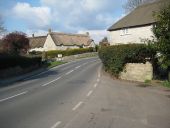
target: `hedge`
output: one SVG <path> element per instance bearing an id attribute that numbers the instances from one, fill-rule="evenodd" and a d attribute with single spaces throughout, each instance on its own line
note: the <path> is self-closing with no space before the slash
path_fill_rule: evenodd
<path id="1" fill-rule="evenodd" d="M 49 58 L 54 58 L 58 56 L 58 54 L 62 54 L 63 56 L 67 56 L 79 54 L 91 52 L 94 52 L 94 48 L 90 47 L 91 48 L 83 48 L 75 49 L 61 50 L 54 50 L 48 51 L 44 53 L 43 52 L 39 52 L 35 51 L 29 52 L 30 55 L 35 56 L 41 56 L 45 54 L 45 56 L 47 56 Z"/>
<path id="2" fill-rule="evenodd" d="M 41 63 L 41 57 L 33 57 L 33 58 L 21 56 L 12 56 L 8 54 L 0 54 L 0 70 L 14 67 L 18 66 L 22 68 L 26 68 L 29 67 L 36 65 L 40 65 Z"/>
<path id="3" fill-rule="evenodd" d="M 79 54 L 91 52 L 95 51 L 92 49 L 94 48 L 79 48 L 81 49 L 76 49 L 62 50 L 58 50 L 48 51 L 46 52 L 47 56 L 48 57 L 53 58 L 58 56 L 58 54 L 62 54 L 63 56 L 67 56 Z"/>
<path id="4" fill-rule="evenodd" d="M 124 67 L 126 63 L 145 63 L 147 61 L 146 58 L 149 58 L 150 61 L 153 61 L 153 59 L 156 53 L 152 48 L 147 45 L 143 44 L 128 44 L 124 45 L 118 45 L 114 46 L 102 47 L 99 49 L 99 56 L 102 61 L 106 71 L 110 72 L 113 75 L 117 77 L 122 70 L 123 72 Z"/>

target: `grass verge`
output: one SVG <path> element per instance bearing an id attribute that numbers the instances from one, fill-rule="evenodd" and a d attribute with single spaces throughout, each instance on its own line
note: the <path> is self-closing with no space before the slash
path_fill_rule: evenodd
<path id="1" fill-rule="evenodd" d="M 49 69 L 55 67 L 66 63 L 67 62 L 57 61 L 53 61 L 55 62 L 50 62 L 48 63 L 48 67 Z"/>
<path id="2" fill-rule="evenodd" d="M 161 84 L 164 86 L 170 88 L 170 82 L 169 81 L 165 81 Z"/>

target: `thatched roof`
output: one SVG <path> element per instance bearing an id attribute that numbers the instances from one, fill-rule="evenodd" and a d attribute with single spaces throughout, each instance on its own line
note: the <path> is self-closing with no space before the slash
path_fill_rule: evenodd
<path id="1" fill-rule="evenodd" d="M 30 47 L 33 48 L 42 48 L 43 47 L 46 40 L 47 36 L 40 36 L 38 37 L 33 37 L 29 38 Z"/>
<path id="2" fill-rule="evenodd" d="M 89 38 L 91 37 L 90 36 L 85 34 L 71 34 L 61 33 L 52 32 L 48 33 L 50 34 L 53 40 L 56 45 L 57 46 L 61 45 L 68 46 L 73 46 L 75 45 L 79 46 L 83 45 L 87 46 L 90 45 L 93 40 Z M 38 48 L 43 47 L 46 40 L 47 36 L 41 36 L 37 37 L 33 37 L 29 38 L 30 43 L 30 47 L 33 48 Z"/>
<path id="3" fill-rule="evenodd" d="M 159 1 L 152 3 L 142 5 L 138 7 L 133 11 L 123 18 L 111 26 L 108 30 L 108 31 L 112 31 L 117 30 L 124 28 L 135 27 L 149 25 L 155 23 L 156 21 L 153 15 L 155 13 L 153 12 L 158 12 L 163 5 L 165 5 L 166 2 L 170 0 L 162 0 L 160 1 Z"/>
<path id="4" fill-rule="evenodd" d="M 90 43 L 93 41 L 89 38 L 91 37 L 85 34 L 74 34 L 58 33 L 53 32 L 51 33 L 50 34 L 53 40 L 56 45 L 60 45 L 71 46 L 75 45 L 79 46 L 83 45 L 87 46 L 91 44 Z"/>

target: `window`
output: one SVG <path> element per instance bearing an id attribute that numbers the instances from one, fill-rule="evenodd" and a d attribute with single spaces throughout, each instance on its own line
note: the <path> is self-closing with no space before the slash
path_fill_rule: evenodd
<path id="1" fill-rule="evenodd" d="M 127 28 L 123 28 L 121 31 L 121 35 L 125 35 L 129 34 L 129 29 Z"/>

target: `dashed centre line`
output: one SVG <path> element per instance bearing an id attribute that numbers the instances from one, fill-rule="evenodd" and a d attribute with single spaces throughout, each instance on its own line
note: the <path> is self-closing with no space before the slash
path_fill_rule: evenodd
<path id="1" fill-rule="evenodd" d="M 93 93 L 92 89 L 91 92 L 90 90 L 86 96 L 88 97 Z"/>
<path id="2" fill-rule="evenodd" d="M 68 75 L 74 71 L 75 70 L 72 70 L 68 72 L 65 74 Z"/>
<path id="3" fill-rule="evenodd" d="M 98 82 L 101 80 L 98 78 L 97 81 Z"/>
<path id="4" fill-rule="evenodd" d="M 58 77 L 58 78 L 51 81 L 45 84 L 41 85 L 43 87 L 48 85 L 62 78 L 60 77 Z"/>
<path id="5" fill-rule="evenodd" d="M 14 98 L 25 94 L 29 92 L 27 91 L 20 93 L 6 98 L 0 100 L 0 102 L 1 102 Z"/>
<path id="6" fill-rule="evenodd" d="M 59 126 L 62 122 L 60 121 L 56 122 L 51 128 L 55 128 Z"/>
<path id="7" fill-rule="evenodd" d="M 75 67 L 75 69 L 77 69 L 81 67 L 82 66 L 79 66 Z"/>
<path id="8" fill-rule="evenodd" d="M 78 103 L 72 110 L 74 111 L 80 107 L 83 103 L 82 101 Z"/>

